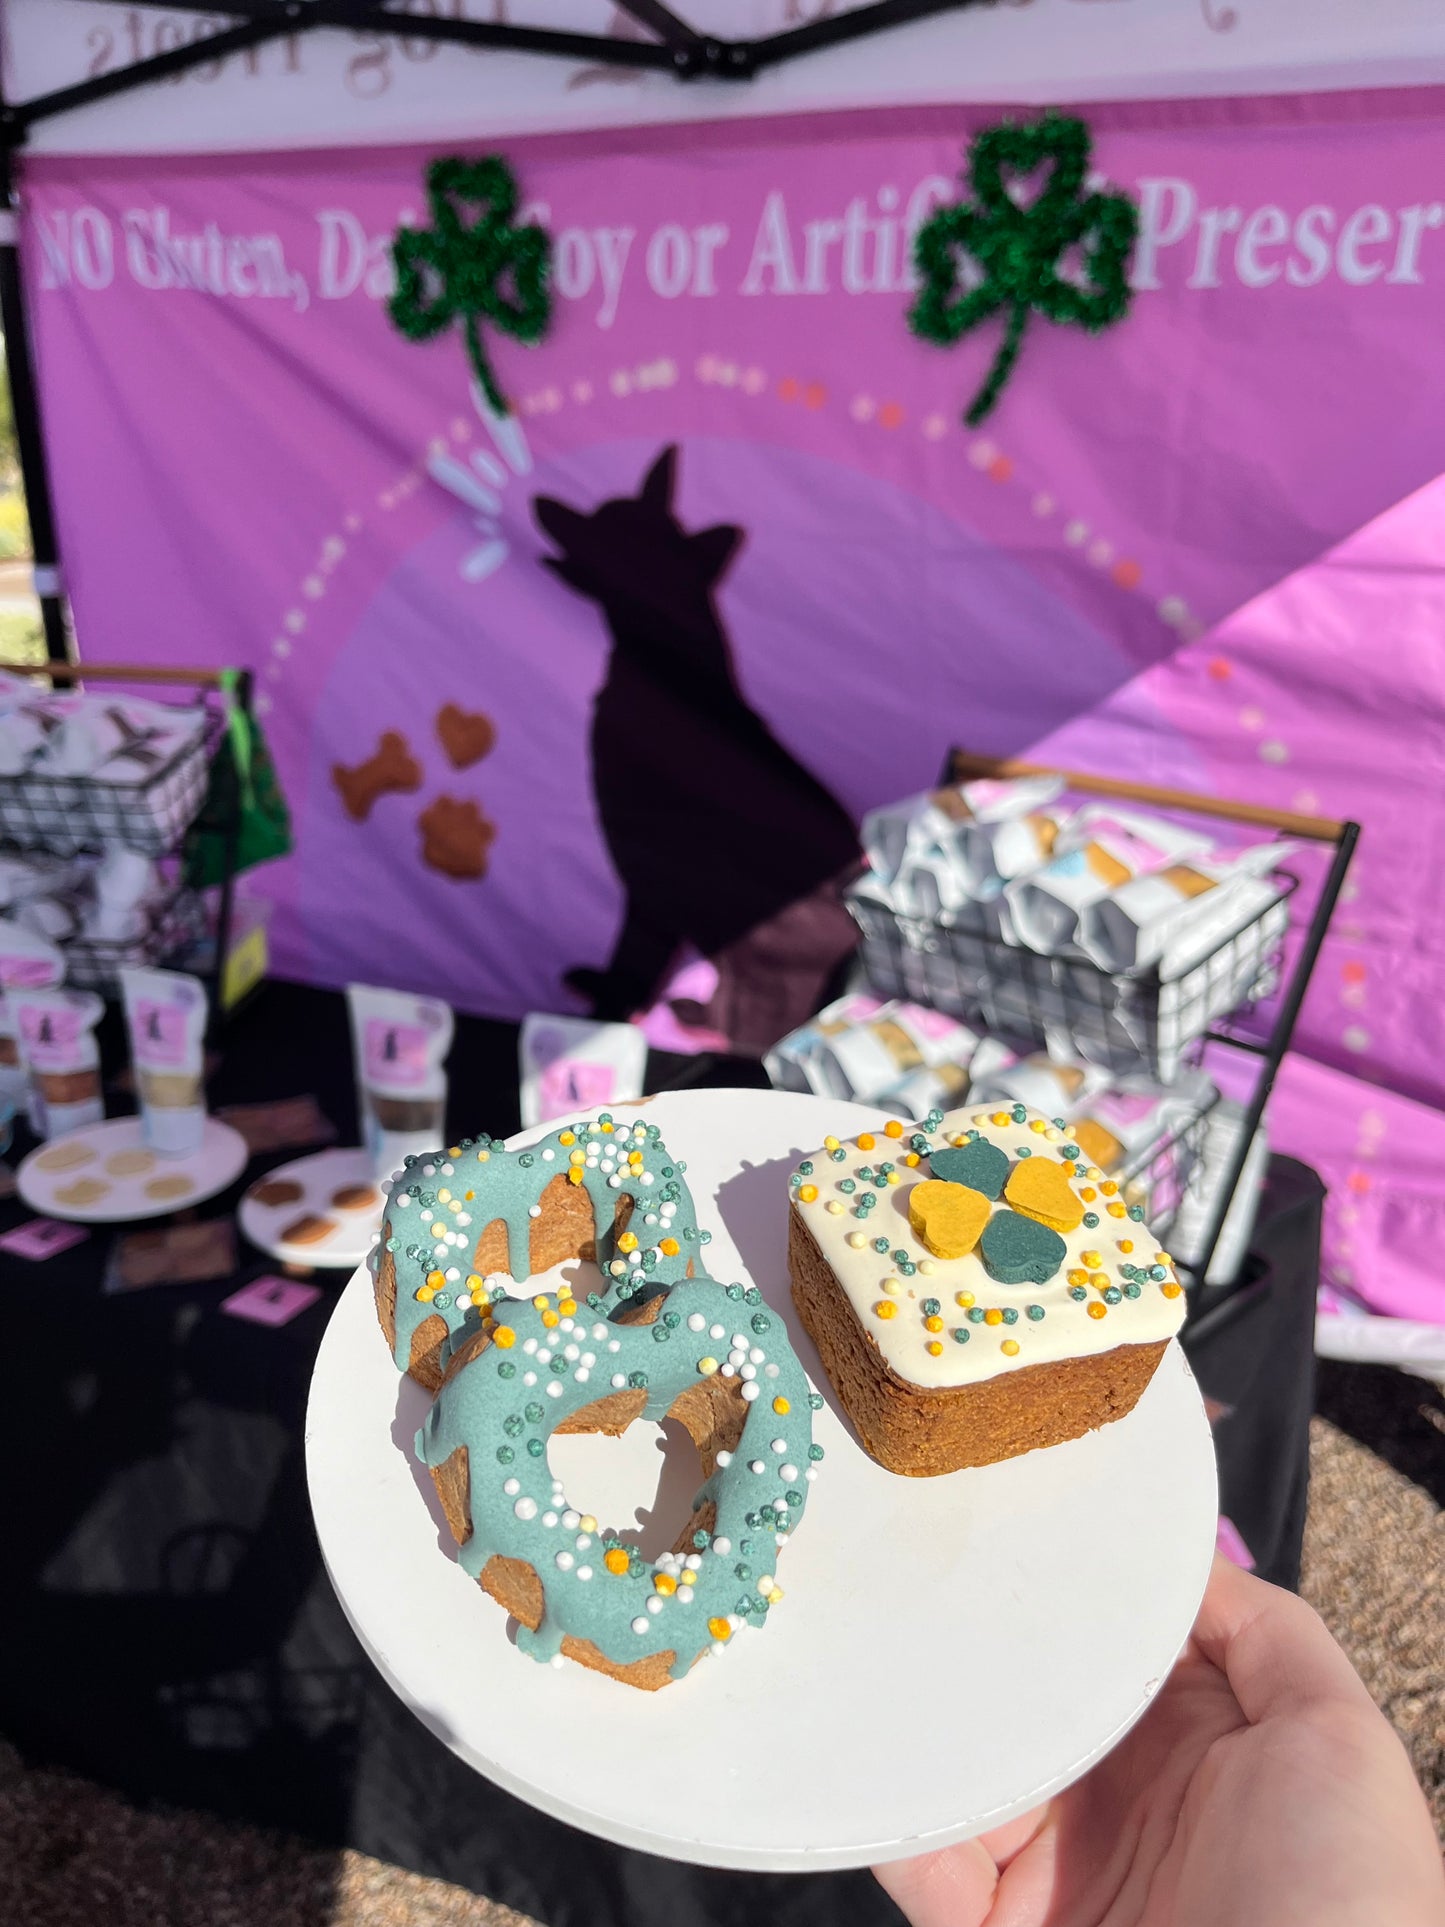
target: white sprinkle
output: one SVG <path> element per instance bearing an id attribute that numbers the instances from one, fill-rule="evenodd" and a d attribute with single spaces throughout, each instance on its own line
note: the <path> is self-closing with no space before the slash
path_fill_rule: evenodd
<path id="1" fill-rule="evenodd" d="M 680 1587 L 674 1597 L 677 1604 L 685 1606 L 693 1602 L 695 1589 L 690 1587 Z"/>
<path id="2" fill-rule="evenodd" d="M 758 1592 L 763 1595 L 772 1591 L 777 1583 L 774 1575 L 768 1574 L 760 1577 L 756 1583 Z"/>
<path id="3" fill-rule="evenodd" d="M 508 1496 L 513 1496 L 520 1491 L 520 1481 L 515 1477 L 510 1477 L 504 1482 L 503 1491 Z"/>
<path id="4" fill-rule="evenodd" d="M 403 1193 L 396 1196 L 393 1201 L 398 1207 L 405 1208 L 412 1202 L 410 1194 Z"/>
<path id="5" fill-rule="evenodd" d="M 608 1266 L 609 1273 L 614 1276 L 620 1276 L 625 1275 L 626 1269 L 625 1261 L 621 1259 L 613 1259 Z"/>
<path id="6" fill-rule="evenodd" d="M 589 1382 L 590 1378 L 590 1372 L 584 1367 L 579 1367 L 574 1374 L 575 1380 L 578 1384 L 583 1384 Z"/>
<path id="7" fill-rule="evenodd" d="M 664 1603 L 662 1596 L 654 1593 L 649 1595 L 645 1603 L 647 1612 L 655 1616 L 662 1611 Z"/>
<path id="8" fill-rule="evenodd" d="M 596 1361 L 596 1354 L 590 1350 L 581 1354 L 581 1363 L 583 1367 L 589 1369 L 595 1365 Z"/>
<path id="9" fill-rule="evenodd" d="M 522 1382 L 525 1387 L 533 1387 L 537 1382 L 537 1375 L 534 1371 L 530 1371 L 523 1373 Z"/>
<path id="10" fill-rule="evenodd" d="M 730 1362 L 722 1365 L 720 1369 L 720 1375 L 727 1378 L 731 1378 L 737 1376 L 737 1371 L 735 1366 Z"/>
<path id="11" fill-rule="evenodd" d="M 748 1381 L 755 1380 L 757 1373 L 757 1369 L 755 1365 L 748 1363 L 739 1367 L 740 1375 L 744 1380 Z"/>
<path id="12" fill-rule="evenodd" d="M 766 1467 L 763 1461 L 757 1459 L 750 1461 L 749 1468 L 752 1473 L 757 1474 L 765 1473 Z"/>
<path id="13" fill-rule="evenodd" d="M 619 1189 L 623 1180 L 615 1173 L 607 1179 L 609 1188 Z"/>
<path id="14" fill-rule="evenodd" d="M 514 1513 L 517 1518 L 523 1521 L 529 1521 L 536 1516 L 538 1508 L 535 1500 L 526 1496 L 517 1499 L 514 1505 Z"/>
<path id="15" fill-rule="evenodd" d="M 568 1530 L 574 1530 L 580 1525 L 580 1514 L 573 1509 L 569 1509 L 562 1514 L 562 1523 Z"/>
<path id="16" fill-rule="evenodd" d="M 714 1324 L 709 1329 L 709 1336 L 715 1340 L 722 1339 L 725 1335 L 725 1327 L 720 1324 Z"/>
<path id="17" fill-rule="evenodd" d="M 535 1360 L 538 1365 L 548 1365 L 552 1362 L 553 1352 L 549 1347 L 539 1346 L 535 1354 Z"/>
<path id="18" fill-rule="evenodd" d="M 621 1373 L 616 1373 L 611 1376 L 610 1384 L 615 1389 L 620 1389 L 626 1387 L 626 1376 Z"/>
<path id="19" fill-rule="evenodd" d="M 563 1387 L 559 1380 L 553 1379 L 547 1386 L 547 1395 L 553 1397 L 560 1397 L 563 1391 Z"/>
<path id="20" fill-rule="evenodd" d="M 454 1167 L 449 1161 L 440 1167 L 443 1175 L 449 1176 L 454 1173 Z"/>
<path id="21" fill-rule="evenodd" d="M 580 1551 L 584 1551 L 589 1548 L 592 1542 L 592 1536 L 587 1533 L 579 1533 L 575 1540 L 576 1549 Z"/>
<path id="22" fill-rule="evenodd" d="M 643 1186 L 648 1187 L 652 1186 L 655 1182 L 655 1177 L 653 1173 L 645 1171 L 641 1174 L 640 1182 Z"/>
<path id="23" fill-rule="evenodd" d="M 656 1225 L 658 1221 L 657 1215 L 651 1212 L 644 1214 L 643 1222 L 647 1225 Z"/>
<path id="24" fill-rule="evenodd" d="M 695 1571 L 700 1570 L 702 1563 L 702 1555 L 696 1552 L 687 1555 L 682 1562 L 684 1569 Z"/>
<path id="25" fill-rule="evenodd" d="M 759 1388 L 755 1383 L 750 1382 L 742 1384 L 741 1391 L 741 1396 L 744 1401 L 750 1403 L 760 1395 Z"/>
<path id="26" fill-rule="evenodd" d="M 472 1222 L 472 1216 L 468 1213 L 463 1212 L 457 1214 L 457 1223 L 462 1226 L 469 1226 Z"/>
<path id="27" fill-rule="evenodd" d="M 787 1448 L 787 1443 L 785 1439 L 780 1438 L 776 1438 L 770 1442 L 770 1448 L 774 1453 L 779 1454 L 786 1452 Z"/>
<path id="28" fill-rule="evenodd" d="M 645 1614 L 632 1619 L 631 1628 L 634 1633 L 640 1636 L 645 1634 L 649 1631 L 650 1622 Z"/>
<path id="29" fill-rule="evenodd" d="M 707 1321 L 701 1313 L 692 1313 L 688 1319 L 688 1329 L 695 1332 L 703 1331 Z"/>
<path id="30" fill-rule="evenodd" d="M 740 1367 L 747 1362 L 746 1352 L 740 1349 L 733 1349 L 728 1356 L 728 1362 Z"/>
<path id="31" fill-rule="evenodd" d="M 579 1345 L 570 1342 L 564 1347 L 563 1356 L 569 1361 L 576 1362 L 581 1356 Z"/>
<path id="32" fill-rule="evenodd" d="M 577 1567 L 576 1572 L 577 1579 L 581 1581 L 587 1581 L 591 1579 L 593 1575 L 593 1570 L 590 1565 L 582 1565 Z"/>
<path id="33" fill-rule="evenodd" d="M 621 1340 L 613 1339 L 608 1342 L 608 1349 L 609 1353 L 617 1353 L 621 1348 Z"/>
<path id="34" fill-rule="evenodd" d="M 526 1354 L 535 1354 L 537 1350 L 538 1342 L 535 1337 L 529 1337 L 523 1341 L 523 1349 Z"/>
<path id="35" fill-rule="evenodd" d="M 431 1164 L 424 1164 L 422 1167 L 422 1175 L 425 1177 L 430 1177 L 435 1175 L 435 1166 Z"/>
<path id="36" fill-rule="evenodd" d="M 750 1362 L 756 1365 L 763 1363 L 765 1357 L 765 1353 L 762 1348 L 756 1346 L 751 1348 L 748 1355 Z"/>
<path id="37" fill-rule="evenodd" d="M 780 1469 L 780 1476 L 785 1482 L 792 1483 L 796 1481 L 799 1475 L 797 1466 L 786 1462 Z"/>
<path id="38" fill-rule="evenodd" d="M 528 1216 L 534 1219 L 538 1218 L 542 1215 L 541 1206 L 536 1204 L 529 1207 Z"/>
<path id="39" fill-rule="evenodd" d="M 816 1468 L 811 1466 L 806 1470 L 805 1477 L 808 1482 L 816 1481 L 817 1476 Z"/>
<path id="40" fill-rule="evenodd" d="M 550 1529 L 555 1527 L 558 1522 L 558 1516 L 555 1511 L 549 1510 L 543 1514 L 541 1523 L 546 1527 Z"/>
<path id="41" fill-rule="evenodd" d="M 749 1348 L 749 1340 L 743 1335 L 735 1332 L 730 1340 L 732 1348 L 746 1353 Z"/>
<path id="42" fill-rule="evenodd" d="M 643 1255 L 641 1250 L 635 1250 L 628 1253 L 627 1261 L 630 1266 L 640 1266 L 643 1261 Z"/>
<path id="43" fill-rule="evenodd" d="M 730 1539 L 724 1536 L 714 1537 L 711 1549 L 714 1553 L 726 1557 L 732 1550 L 732 1543 Z"/>
<path id="44" fill-rule="evenodd" d="M 574 1554 L 563 1549 L 555 1555 L 554 1562 L 558 1569 L 564 1571 L 571 1570 L 575 1563 Z"/>
<path id="45" fill-rule="evenodd" d="M 771 1379 L 778 1378 L 780 1369 L 776 1362 L 769 1362 L 764 1367 L 764 1375 Z"/>
<path id="46" fill-rule="evenodd" d="M 725 1469 L 732 1461 L 732 1453 L 723 1449 L 716 1454 L 715 1465 L 720 1469 Z"/>
<path id="47" fill-rule="evenodd" d="M 555 1151 L 551 1148 L 544 1148 L 541 1154 L 544 1161 L 554 1161 L 555 1157 Z"/>
<path id="48" fill-rule="evenodd" d="M 608 1327 L 603 1323 L 598 1322 L 592 1328 L 591 1335 L 593 1339 L 599 1341 L 607 1337 Z"/>

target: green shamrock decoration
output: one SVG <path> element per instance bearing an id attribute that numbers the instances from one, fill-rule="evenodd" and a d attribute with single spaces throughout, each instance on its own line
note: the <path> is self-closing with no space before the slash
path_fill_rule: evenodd
<path id="1" fill-rule="evenodd" d="M 446 157 L 431 162 L 427 172 L 427 193 L 434 225 L 427 229 L 399 228 L 391 247 L 397 285 L 388 305 L 392 321 L 410 340 L 434 338 L 460 316 L 472 369 L 490 404 L 499 413 L 509 412 L 482 342 L 481 319 L 525 343 L 534 344 L 543 338 L 551 315 L 549 235 L 539 225 L 512 226 L 518 203 L 517 181 L 503 158 L 493 156 L 474 161 Z M 463 213 L 477 210 L 469 221 Z"/>
<path id="2" fill-rule="evenodd" d="M 1135 205 L 1123 193 L 1083 193 L 1091 155 L 1090 131 L 1079 119 L 1049 114 L 1029 125 L 1004 124 L 978 135 L 968 154 L 968 176 L 975 200 L 939 210 L 918 230 L 913 257 L 925 284 L 907 318 L 917 335 L 946 347 L 1002 309 L 1008 310 L 1003 344 L 963 419 L 974 427 L 992 411 L 1017 358 L 1030 312 L 1097 332 L 1121 319 L 1131 303 L 1126 264 L 1139 227 Z M 1050 171 L 1036 200 L 1017 206 L 1005 187 L 1005 173 L 1023 177 L 1046 165 Z M 1060 275 L 1061 260 L 1074 247 L 1081 251 L 1082 285 Z M 982 278 L 960 288 L 959 252 L 970 256 Z"/>

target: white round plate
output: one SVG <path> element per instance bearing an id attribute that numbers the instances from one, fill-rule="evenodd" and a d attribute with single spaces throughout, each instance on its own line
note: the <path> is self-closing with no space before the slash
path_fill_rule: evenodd
<path id="1" fill-rule="evenodd" d="M 363 1262 L 375 1241 L 380 1215 L 380 1192 L 377 1206 L 350 1210 L 333 1205 L 333 1193 L 347 1185 L 375 1186 L 371 1160 L 363 1150 L 332 1148 L 287 1163 L 267 1172 L 242 1196 L 237 1213 L 240 1228 L 249 1241 L 275 1260 L 296 1266 L 352 1268 Z M 308 1243 L 291 1243 L 281 1234 L 307 1214 L 331 1220 L 334 1227 L 324 1238 Z M 264 1204 L 255 1195 L 259 1187 L 281 1180 L 301 1186 L 301 1195 L 286 1204 Z"/>
<path id="2" fill-rule="evenodd" d="M 208 1199 L 227 1188 L 243 1172 L 250 1155 L 245 1139 L 232 1127 L 207 1116 L 199 1149 L 184 1156 L 148 1152 L 139 1116 L 130 1116 L 79 1129 L 39 1147 L 28 1155 L 16 1172 L 19 1195 L 32 1210 L 49 1217 L 83 1223 L 124 1223 L 165 1216 Z M 129 1158 L 146 1152 L 153 1161 L 141 1170 L 117 1173 L 108 1168 L 117 1157 Z M 55 1170 L 46 1160 L 60 1150 L 88 1152 L 84 1162 Z M 147 1188 L 159 1183 L 185 1180 L 187 1189 L 156 1197 Z M 91 1196 L 90 1185 L 104 1185 L 101 1195 Z"/>
<path id="3" fill-rule="evenodd" d="M 790 1302 L 785 1253 L 786 1171 L 825 1137 L 879 1126 L 883 1112 L 790 1092 L 702 1091 L 668 1094 L 639 1107 L 683 1160 L 702 1224 L 713 1231 L 707 1269 L 721 1282 L 753 1282 L 787 1325 L 805 1368 L 827 1401 L 814 1426 L 825 1453 L 802 1526 L 780 1556 L 781 1607 L 677 1683 L 647 1694 L 576 1666 L 543 1667 L 514 1649 L 504 1613 L 461 1571 L 427 1475 L 410 1450 L 428 1395 L 396 1372 L 377 1324 L 368 1272 L 359 1270 L 343 1293 L 318 1353 L 307 1420 L 308 1479 L 321 1547 L 340 1600 L 368 1653 L 397 1693 L 456 1754 L 491 1780 L 554 1815 L 620 1844 L 703 1865 L 769 1871 L 833 1870 L 913 1855 L 976 1834 L 1034 1806 L 1081 1775 L 1140 1717 L 1183 1646 L 1203 1594 L 1215 1542 L 1217 1505 L 1213 1448 L 1199 1392 L 1179 1347 L 1172 1343 L 1134 1412 L 1080 1440 L 998 1465 L 931 1479 L 895 1478 L 866 1456 L 842 1417 Z M 697 1480 L 696 1456 L 670 1445 L 658 1480 L 657 1430 L 639 1422 L 622 1440 L 556 1439 L 550 1457 L 573 1499 L 605 1519 L 626 1519 L 640 1495 L 662 1514 L 644 1555 L 671 1544 Z"/>

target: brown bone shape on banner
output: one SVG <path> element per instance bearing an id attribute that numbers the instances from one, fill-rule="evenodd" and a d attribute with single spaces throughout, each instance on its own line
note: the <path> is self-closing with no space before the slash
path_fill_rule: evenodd
<path id="1" fill-rule="evenodd" d="M 483 815 L 476 803 L 441 796 L 419 816 L 418 824 L 423 836 L 422 861 L 446 876 L 462 880 L 479 878 L 486 874 L 490 849 L 496 835 L 496 826 Z"/>
<path id="2" fill-rule="evenodd" d="M 349 816 L 358 823 L 366 820 L 377 798 L 385 794 L 415 792 L 422 784 L 422 770 L 411 754 L 405 738 L 398 731 L 388 730 L 381 737 L 375 754 L 352 769 L 336 763 L 332 768 L 332 778 Z"/>
<path id="3" fill-rule="evenodd" d="M 482 712 L 467 712 L 454 703 L 448 703 L 438 712 L 435 725 L 438 738 L 451 765 L 458 770 L 468 768 L 486 757 L 495 745 L 496 729 L 490 718 Z"/>

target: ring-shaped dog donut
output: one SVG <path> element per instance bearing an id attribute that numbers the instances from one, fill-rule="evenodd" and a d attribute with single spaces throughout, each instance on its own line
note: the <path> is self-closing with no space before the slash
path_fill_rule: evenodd
<path id="1" fill-rule="evenodd" d="M 378 1317 L 399 1368 L 435 1391 L 453 1344 L 478 1327 L 490 1301 L 516 1283 L 573 1258 L 597 1262 L 604 1285 L 587 1303 L 604 1312 L 636 1296 L 650 1296 L 701 1268 L 700 1253 L 712 1234 L 699 1229 L 682 1162 L 672 1159 L 656 1125 L 603 1112 L 594 1120 L 562 1126 L 519 1151 L 484 1136 L 408 1162 L 390 1187 L 378 1243 L 371 1257 Z"/>
<path id="2" fill-rule="evenodd" d="M 782 1596 L 775 1574 L 779 1550 L 800 1521 L 822 1448 L 812 1442 L 812 1412 L 823 1402 L 810 1389 L 781 1317 L 764 1306 L 759 1291 L 700 1277 L 679 1283 L 666 1295 L 601 1316 L 591 1309 L 558 1318 L 550 1296 L 494 1302 L 484 1328 L 457 1345 L 417 1443 L 418 1456 L 430 1467 L 467 1571 L 518 1620 L 520 1648 L 559 1665 L 563 1656 L 649 1691 L 683 1675 L 708 1650 L 720 1651 L 742 1626 L 759 1625 Z M 624 1432 L 637 1417 L 658 1420 L 677 1417 L 697 1445 L 705 1478 L 672 1551 L 649 1561 L 570 1500 L 549 1465 L 547 1443 L 555 1432 Z"/>

